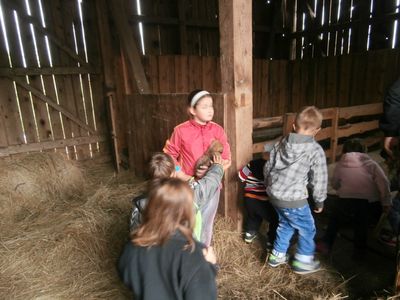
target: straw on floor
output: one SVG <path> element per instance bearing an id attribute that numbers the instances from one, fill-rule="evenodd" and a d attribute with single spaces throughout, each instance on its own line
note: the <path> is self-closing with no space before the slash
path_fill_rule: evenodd
<path id="1" fill-rule="evenodd" d="M 116 176 L 110 164 L 97 164 L 93 162 L 78 165 L 58 154 L 34 154 L 3 162 L 0 169 L 0 262 L 0 299 L 130 299 L 131 295 L 119 281 L 115 267 L 116 261 L 128 234 L 128 219 L 131 207 L 130 199 L 142 191 L 145 183 L 136 179 L 128 171 Z M 303 277 L 293 274 L 288 268 L 282 267 L 275 270 L 268 267 L 259 259 L 262 255 L 257 245 L 249 246 L 243 243 L 239 234 L 231 229 L 233 224 L 225 218 L 217 218 L 215 229 L 215 246 L 221 270 L 218 276 L 219 299 L 340 299 L 342 289 L 340 277 L 333 273 L 322 271 L 318 274 Z"/>

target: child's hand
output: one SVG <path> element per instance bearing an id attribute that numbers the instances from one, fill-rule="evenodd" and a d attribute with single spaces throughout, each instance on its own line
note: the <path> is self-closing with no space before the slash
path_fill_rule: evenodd
<path id="1" fill-rule="evenodd" d="M 175 171 L 171 176 L 171 177 L 175 177 L 182 180 L 183 181 L 187 181 L 191 179 L 191 176 L 187 175 L 187 174 L 180 170 L 179 171 Z"/>
<path id="2" fill-rule="evenodd" d="M 205 260 L 209 262 L 210 263 L 215 265 L 217 263 L 217 259 L 215 253 L 213 249 L 213 247 L 209 246 L 211 247 L 205 248 L 203 249 L 203 253 Z"/>
<path id="3" fill-rule="evenodd" d="M 223 160 L 220 154 L 214 154 L 213 157 L 213 163 L 223 165 Z"/>
<path id="4" fill-rule="evenodd" d="M 315 208 L 313 211 L 316 213 L 321 213 L 323 211 L 323 207 L 319 207 L 321 208 Z"/>

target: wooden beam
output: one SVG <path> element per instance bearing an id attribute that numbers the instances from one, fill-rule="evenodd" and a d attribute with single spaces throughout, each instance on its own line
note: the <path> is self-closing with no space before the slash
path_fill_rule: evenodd
<path id="1" fill-rule="evenodd" d="M 186 22 L 186 14 L 185 16 L 186 10 L 186 4 L 185 6 L 186 1 L 184 0 L 179 0 L 178 3 L 179 22 L 180 40 L 180 45 L 181 55 L 186 55 L 188 54 L 187 49 L 187 41 Z"/>
<path id="2" fill-rule="evenodd" d="M 80 126 L 84 129 L 91 133 L 95 133 L 95 130 L 93 129 L 64 108 L 55 102 L 49 97 L 45 95 L 39 90 L 30 85 L 16 77 L 8 76 L 9 79 L 12 80 L 18 85 L 30 92 L 38 98 L 43 101 L 56 110 L 60 112 L 72 121 L 79 125 Z"/>
<path id="3" fill-rule="evenodd" d="M 28 76 L 51 75 L 67 75 L 90 74 L 100 74 L 99 70 L 92 67 L 82 66 L 84 67 L 47 67 L 39 68 L 35 67 L 21 68 L 0 68 L 0 76 L 6 77 L 13 76 L 24 76 L 28 75 Z"/>
<path id="4" fill-rule="evenodd" d="M 338 153 L 337 151 L 338 141 L 338 136 L 339 116 L 339 108 L 335 108 L 335 112 L 332 121 L 332 133 L 330 142 L 331 154 L 330 158 L 330 162 L 333 163 L 336 161 L 336 157 Z"/>
<path id="5" fill-rule="evenodd" d="M 225 127 L 232 150 L 232 165 L 225 176 L 224 201 L 220 207 L 223 209 L 225 216 L 231 217 L 238 225 L 238 230 L 241 230 L 242 216 L 239 206 L 239 183 L 237 179 L 237 171 L 252 159 L 252 138 L 253 122 L 252 117 L 253 113 L 252 74 L 252 2 L 247 0 L 219 0 L 220 55 L 221 77 L 221 89 L 225 96 L 224 110 L 225 120 Z"/>
<path id="6" fill-rule="evenodd" d="M 38 143 L 22 144 L 9 146 L 5 148 L 0 148 L 0 157 L 2 157 L 20 153 L 35 152 L 57 148 L 61 148 L 82 145 L 89 144 L 106 141 L 106 138 L 103 136 L 88 136 L 86 137 L 79 137 L 67 139 L 51 141 L 47 141 Z"/>
<path id="7" fill-rule="evenodd" d="M 170 17 L 154 16 L 149 16 L 133 14 L 129 16 L 129 23 L 132 25 L 136 25 L 140 22 L 144 24 L 155 25 L 161 25 L 178 26 L 182 23 L 179 19 Z M 183 22 L 186 27 L 193 27 L 205 29 L 218 29 L 219 27 L 218 21 L 208 20 L 186 20 Z M 263 25 L 254 25 L 253 32 L 263 32 L 268 33 L 273 30 L 277 33 L 286 33 L 286 30 L 279 28 L 273 29 L 272 27 Z M 178 0 L 183 1 L 185 0 Z"/>
<path id="8" fill-rule="evenodd" d="M 279 116 L 277 117 L 261 118 L 253 119 L 253 129 L 265 128 L 266 127 L 278 127 L 283 125 L 283 116 Z"/>
<path id="9" fill-rule="evenodd" d="M 372 120 L 374 121 L 362 122 L 353 124 L 349 124 L 342 126 L 339 127 L 338 132 L 338 138 L 347 137 L 352 136 L 350 135 L 360 134 L 369 131 L 375 130 L 379 128 L 379 121 L 377 120 Z"/>
<path id="10" fill-rule="evenodd" d="M 15 1 L 9 0 L 5 0 L 4 2 L 6 6 L 10 9 L 17 11 L 19 17 L 23 20 L 34 25 L 38 32 L 43 35 L 49 37 L 51 41 L 70 56 L 77 61 L 83 66 L 90 66 L 85 59 L 76 54 L 76 52 L 65 45 L 65 42 L 61 40 L 52 33 L 48 28 L 44 28 L 39 20 L 34 17 L 27 15 L 24 9 Z"/>
<path id="11" fill-rule="evenodd" d="M 380 103 L 376 103 L 363 105 L 347 107 L 343 107 L 339 108 L 339 118 L 349 119 L 353 117 L 360 116 L 378 115 L 383 113 L 383 104 L 381 101 Z"/>
<path id="12" fill-rule="evenodd" d="M 277 0 L 279 1 L 274 1 L 271 3 L 272 9 L 272 18 L 271 25 L 272 23 L 271 31 L 269 35 L 269 40 L 267 54 L 266 52 L 267 59 L 269 58 L 273 58 L 274 54 L 275 42 L 275 35 L 278 28 L 279 27 L 277 23 L 278 21 L 279 12 L 281 11 L 281 4 L 282 0 Z"/>
<path id="13" fill-rule="evenodd" d="M 127 13 L 123 6 L 122 0 L 115 0 L 108 2 L 110 6 L 112 14 L 117 30 L 124 53 L 128 59 L 131 70 L 134 77 L 134 81 L 137 88 L 137 91 L 141 94 L 150 94 L 150 89 L 141 60 L 141 57 L 137 46 L 133 36 L 132 27 L 129 25 Z"/>
<path id="14" fill-rule="evenodd" d="M 102 61 L 103 72 L 104 76 L 104 81 L 106 92 L 111 91 L 115 89 L 114 70 L 114 58 L 112 46 L 112 42 L 109 23 L 107 6 L 105 0 L 95 1 L 97 16 L 97 23 L 98 29 L 100 33 L 99 38 Z"/>

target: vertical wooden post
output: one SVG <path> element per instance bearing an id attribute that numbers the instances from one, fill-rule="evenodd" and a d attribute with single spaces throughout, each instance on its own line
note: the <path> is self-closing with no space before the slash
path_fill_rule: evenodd
<path id="1" fill-rule="evenodd" d="M 294 39 L 293 37 L 290 46 L 290 60 L 295 60 L 297 57 L 296 53 L 298 52 L 296 50 L 299 46 L 297 42 L 299 39 L 295 37 Z M 297 29 L 297 0 L 294 0 L 293 6 L 293 10 L 292 27 L 291 29 L 292 33 L 296 33 Z"/>
<path id="2" fill-rule="evenodd" d="M 185 25 L 186 19 L 186 4 L 185 6 L 186 1 L 184 0 L 179 0 L 178 3 L 179 24 L 180 32 L 180 45 L 181 55 L 187 55 L 187 42 L 186 23 Z"/>
<path id="3" fill-rule="evenodd" d="M 331 157 L 330 163 L 334 163 L 336 161 L 338 140 L 338 129 L 339 113 L 339 109 L 337 106 L 334 110 L 331 126 L 332 126 L 332 133 L 330 143 L 331 153 Z"/>
<path id="4" fill-rule="evenodd" d="M 242 219 L 242 215 L 239 209 L 239 183 L 237 179 L 237 171 L 247 163 L 252 157 L 252 123 L 253 117 L 252 72 L 252 2 L 247 0 L 219 0 L 220 55 L 221 77 L 221 88 L 225 98 L 224 105 L 225 127 L 232 150 L 232 165 L 225 176 L 224 195 L 224 200 L 223 207 L 225 216 L 231 217 L 241 230 Z"/>

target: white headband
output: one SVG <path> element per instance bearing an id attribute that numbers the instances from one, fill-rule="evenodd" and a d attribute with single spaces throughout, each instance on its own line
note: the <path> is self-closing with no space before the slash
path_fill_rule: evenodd
<path id="1" fill-rule="evenodd" d="M 194 107 L 199 100 L 203 97 L 207 95 L 209 95 L 211 94 L 207 91 L 204 90 L 200 91 L 193 96 L 190 104 L 191 107 Z"/>

